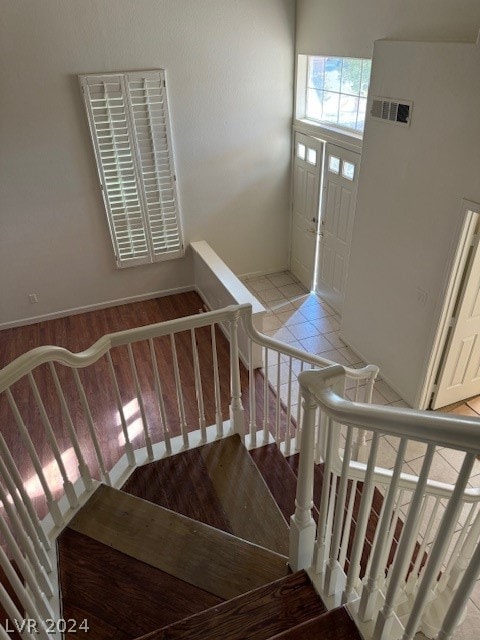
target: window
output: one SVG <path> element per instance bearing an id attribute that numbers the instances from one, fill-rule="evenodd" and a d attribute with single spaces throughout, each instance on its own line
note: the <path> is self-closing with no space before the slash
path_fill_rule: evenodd
<path id="1" fill-rule="evenodd" d="M 112 241 L 118 268 L 170 259 L 182 256 L 184 252 L 175 182 L 175 177 L 171 146 L 164 70 L 143 72 L 79 76 L 86 107 Z"/>
<path id="2" fill-rule="evenodd" d="M 365 120 L 367 98 L 371 68 L 371 60 L 352 58 L 330 57 L 308 56 L 306 80 L 305 117 L 311 120 L 358 132 L 363 132 Z"/>

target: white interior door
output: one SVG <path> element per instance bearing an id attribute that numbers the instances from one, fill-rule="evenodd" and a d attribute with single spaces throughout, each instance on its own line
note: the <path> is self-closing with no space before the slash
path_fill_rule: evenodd
<path id="1" fill-rule="evenodd" d="M 432 408 L 436 409 L 467 398 L 476 395 L 480 394 L 480 248 L 480 237 L 477 233 L 465 273 L 464 282 L 446 346 L 437 383 L 437 389 L 432 404 Z"/>
<path id="2" fill-rule="evenodd" d="M 323 142 L 296 132 L 295 136 L 292 215 L 292 225 L 290 267 L 292 272 L 308 290 L 311 291 L 315 267 L 315 260 L 317 244 L 320 180 L 323 150 Z"/>
<path id="3" fill-rule="evenodd" d="M 335 145 L 328 143 L 326 147 L 323 176 L 323 195 L 321 211 L 320 237 L 318 269 L 316 283 L 316 290 L 338 313 L 342 313 L 349 256 L 353 229 L 360 159 L 360 154 L 349 151 Z"/>

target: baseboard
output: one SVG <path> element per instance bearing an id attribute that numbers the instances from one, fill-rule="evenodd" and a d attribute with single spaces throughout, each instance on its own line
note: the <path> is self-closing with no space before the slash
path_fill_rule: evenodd
<path id="1" fill-rule="evenodd" d="M 240 280 L 246 280 L 259 277 L 266 276 L 277 273 L 286 271 L 290 271 L 290 266 L 282 266 L 277 268 L 255 272 L 248 273 L 237 276 Z"/>
<path id="2" fill-rule="evenodd" d="M 186 286 L 152 292 L 103 302 L 59 311 L 37 316 L 0 324 L 0 330 L 9 329 L 64 317 L 117 306 L 163 297 L 196 290 L 194 285 L 188 285 Z"/>

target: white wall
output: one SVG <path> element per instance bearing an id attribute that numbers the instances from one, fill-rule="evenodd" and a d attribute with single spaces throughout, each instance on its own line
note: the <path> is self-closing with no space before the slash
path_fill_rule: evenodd
<path id="1" fill-rule="evenodd" d="M 383 38 L 445 42 L 475 42 L 480 24 L 480 2 L 474 0 L 297 0 L 297 38 L 296 45 L 298 53 L 307 54 L 371 57 L 374 41 Z"/>
<path id="2" fill-rule="evenodd" d="M 379 365 L 384 376 L 410 404 L 415 404 L 425 373 L 426 360 L 430 353 L 444 293 L 447 271 L 461 223 L 461 198 L 480 203 L 480 72 L 480 48 L 473 44 L 454 44 L 377 41 L 374 50 L 370 94 L 413 100 L 412 122 L 408 129 L 367 118 L 362 157 L 355 223 L 341 335 L 368 361 Z M 426 305 L 419 300 L 417 288 L 427 293 Z"/>
<path id="3" fill-rule="evenodd" d="M 192 284 L 191 258 L 121 270 L 116 270 L 76 74 L 165 67 L 167 74 L 177 173 L 186 242 L 205 238 L 237 274 L 281 268 L 287 265 L 290 137 L 293 74 L 294 0 L 102 0 L 5 0 L 0 17 L 1 120 L 0 161 L 0 324 L 31 317 Z M 27 296 L 35 291 L 40 303 L 31 306 Z"/>

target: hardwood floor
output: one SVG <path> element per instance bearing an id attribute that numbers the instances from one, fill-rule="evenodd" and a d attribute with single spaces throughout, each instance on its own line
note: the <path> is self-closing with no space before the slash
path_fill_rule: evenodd
<path id="1" fill-rule="evenodd" d="M 198 313 L 204 307 L 201 299 L 194 291 L 157 299 L 76 315 L 0 332 L 0 366 L 5 365 L 29 349 L 50 344 L 61 346 L 73 352 L 83 351 L 105 334 Z M 123 452 L 123 433 L 113 385 L 106 357 L 102 357 L 97 363 L 78 372 L 89 401 L 94 423 L 107 468 L 112 468 Z M 12 386 L 12 392 L 54 496 L 59 495 L 62 483 L 61 474 L 42 424 L 39 411 L 27 380 L 23 379 Z M 0 394 L 0 429 L 20 470 L 21 474 L 41 516 L 46 514 L 46 505 L 40 484 L 5 397 Z M 78 462 L 70 443 L 59 400 L 54 389 L 51 374 L 46 365 L 35 369 L 34 378 L 44 401 L 46 411 L 52 425 L 66 470 L 73 481 L 78 477 Z M 111 351 L 129 434 L 135 448 L 145 444 L 139 404 L 126 347 L 119 347 Z M 163 440 L 163 427 L 156 392 L 148 343 L 136 343 L 133 350 L 149 428 L 153 442 Z M 83 454 L 93 476 L 99 479 L 100 473 L 89 435 L 87 422 L 70 368 L 57 365 L 56 369 L 72 417 Z M 169 337 L 155 339 L 155 351 L 158 362 L 166 413 L 166 426 L 172 436 L 180 433 L 180 418 L 173 366 L 173 358 Z M 175 337 L 188 431 L 199 429 L 199 416 L 195 386 L 191 337 L 190 332 L 180 332 Z M 215 423 L 213 360 L 209 327 L 196 330 L 207 425 Z M 218 328 L 216 334 L 221 394 L 222 419 L 228 419 L 230 378 L 229 363 L 229 343 Z M 255 372 L 257 428 L 263 424 L 264 379 L 260 372 Z M 249 411 L 248 372 L 241 366 L 242 399 L 248 421 Z M 267 405 L 272 424 L 276 408 L 276 396 L 270 391 Z M 286 413 L 282 410 L 282 425 L 286 425 Z"/>

